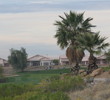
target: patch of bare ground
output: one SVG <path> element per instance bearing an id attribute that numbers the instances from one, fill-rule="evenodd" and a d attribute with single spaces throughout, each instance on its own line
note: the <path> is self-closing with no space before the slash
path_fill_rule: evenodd
<path id="1" fill-rule="evenodd" d="M 83 90 L 79 91 L 71 92 L 69 94 L 70 99 L 73 100 L 110 100 L 110 84 L 106 83 L 98 83 L 100 84 L 96 84 L 92 87 L 88 87 Z"/>
<path id="2" fill-rule="evenodd" d="M 110 78 L 110 72 L 109 71 L 105 71 L 107 72 L 103 72 L 102 74 L 96 76 L 95 78 Z"/>

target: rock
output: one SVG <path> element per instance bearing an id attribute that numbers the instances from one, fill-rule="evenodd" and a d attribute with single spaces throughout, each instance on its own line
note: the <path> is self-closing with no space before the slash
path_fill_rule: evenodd
<path id="1" fill-rule="evenodd" d="M 94 77 L 103 73 L 105 71 L 101 68 L 99 68 L 95 70 L 89 75 L 92 77 Z"/>
<path id="2" fill-rule="evenodd" d="M 85 77 L 87 74 L 87 72 L 82 72 L 84 73 L 80 73 L 80 76 Z"/>
<path id="3" fill-rule="evenodd" d="M 84 70 L 79 70 L 79 74 L 84 73 L 86 71 Z"/>
<path id="4" fill-rule="evenodd" d="M 110 79 L 110 75 L 108 71 L 105 71 L 107 72 L 103 72 L 102 74 L 96 76 L 95 78 L 106 78 Z"/>

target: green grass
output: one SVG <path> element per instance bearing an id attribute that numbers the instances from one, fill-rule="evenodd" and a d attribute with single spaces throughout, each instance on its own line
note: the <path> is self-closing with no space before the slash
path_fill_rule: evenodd
<path id="1" fill-rule="evenodd" d="M 69 73 L 70 71 L 70 69 L 59 69 L 55 70 L 46 70 L 40 71 L 30 72 L 16 73 L 20 76 L 10 77 L 8 77 L 7 80 L 8 83 L 14 83 L 18 84 L 27 83 L 31 83 L 36 84 L 40 82 L 40 81 L 50 77 L 53 76 L 58 75 L 64 73 Z"/>
<path id="2" fill-rule="evenodd" d="M 0 100 L 70 100 L 70 99 L 67 94 L 67 92 L 79 90 L 83 89 L 85 86 L 85 84 L 82 78 L 78 76 L 74 76 L 74 77 L 69 74 L 67 74 L 71 76 L 66 76 L 62 73 L 69 73 L 70 71 L 70 69 L 59 69 L 55 70 L 50 70 L 40 71 L 30 72 L 16 73 L 20 76 L 12 77 L 8 77 L 7 79 L 7 83 L 0 84 Z M 60 74 L 63 74 L 63 75 L 60 76 Z"/>
<path id="3" fill-rule="evenodd" d="M 102 67 L 104 71 L 110 71 L 110 66 L 108 67 Z"/>
<path id="4" fill-rule="evenodd" d="M 70 100 L 70 99 L 67 94 L 67 92 L 79 90 L 83 89 L 85 86 L 85 84 L 82 78 L 78 76 L 65 76 L 64 75 L 63 80 L 60 75 L 56 75 L 58 76 L 51 77 L 45 80 L 40 82 L 40 84 L 35 84 L 37 85 L 26 83 L 28 84 L 15 84 L 11 83 L 5 84 L 0 84 L 0 100 Z"/>

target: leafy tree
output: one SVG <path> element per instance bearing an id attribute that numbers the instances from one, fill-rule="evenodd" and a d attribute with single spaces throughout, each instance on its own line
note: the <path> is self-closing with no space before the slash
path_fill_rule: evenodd
<path id="1" fill-rule="evenodd" d="M 9 63 L 13 66 L 12 67 L 16 69 L 17 70 L 24 71 L 24 70 L 27 66 L 27 54 L 25 49 L 23 48 L 20 49 L 22 50 L 14 50 L 13 48 L 10 50 L 11 54 L 8 58 Z"/>
<path id="2" fill-rule="evenodd" d="M 64 12 L 65 17 L 59 16 L 61 19 L 61 21 L 56 21 L 55 25 L 57 26 L 57 30 L 55 36 L 56 39 L 57 37 L 57 43 L 61 48 L 62 49 L 67 48 L 66 52 L 66 56 L 67 56 L 70 62 L 70 64 L 72 64 L 76 63 L 76 66 L 79 66 L 79 63 L 82 59 L 84 55 L 84 50 L 80 47 L 76 38 L 77 37 L 81 34 L 83 34 L 87 32 L 91 32 L 92 34 L 91 29 L 91 27 L 96 27 L 94 26 L 89 22 L 94 19 L 92 18 L 90 18 L 90 17 L 84 20 L 84 13 L 78 13 L 80 14 L 73 12 L 71 10 L 69 14 L 65 13 Z"/>
<path id="3" fill-rule="evenodd" d="M 95 34 L 88 33 L 84 33 L 86 34 L 81 34 L 78 38 L 77 36 L 78 43 L 79 41 L 80 46 L 88 51 L 89 51 L 90 54 L 89 59 L 89 63 L 88 68 L 91 73 L 92 69 L 94 69 L 96 67 L 97 69 L 96 58 L 94 55 L 95 54 L 100 54 L 102 50 L 104 50 L 108 45 L 109 47 L 109 43 L 105 43 L 106 38 L 104 37 L 102 37 L 98 34 L 100 33 L 93 33 Z"/>
<path id="4" fill-rule="evenodd" d="M 54 59 L 53 62 L 56 66 L 57 65 L 59 64 L 59 60 L 58 59 Z"/>

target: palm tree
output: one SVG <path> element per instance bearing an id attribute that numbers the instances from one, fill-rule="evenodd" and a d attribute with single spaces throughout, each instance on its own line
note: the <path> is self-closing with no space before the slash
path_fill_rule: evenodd
<path id="1" fill-rule="evenodd" d="M 105 52 L 105 55 L 107 62 L 110 68 L 110 49 L 107 49 L 109 50 Z"/>
<path id="2" fill-rule="evenodd" d="M 95 34 L 88 33 L 84 33 L 86 34 L 82 34 L 78 37 L 77 38 L 77 39 L 79 43 L 82 48 L 87 50 L 87 52 L 88 50 L 90 54 L 89 58 L 88 73 L 93 72 L 91 71 L 95 68 L 97 68 L 96 59 L 97 58 L 93 55 L 96 54 L 100 54 L 102 50 L 106 48 L 108 45 L 109 47 L 109 43 L 104 43 L 106 39 L 105 37 L 102 37 L 98 34 L 100 33 L 93 33 Z"/>
<path id="3" fill-rule="evenodd" d="M 65 13 L 64 12 L 65 17 L 59 16 L 61 19 L 61 21 L 56 21 L 55 25 L 57 26 L 57 31 L 55 35 L 55 38 L 57 38 L 57 43 L 61 48 L 62 49 L 67 48 L 66 52 L 66 56 L 67 56 L 71 64 L 73 64 L 75 61 L 76 65 L 79 65 L 79 63 L 82 59 L 84 55 L 84 51 L 78 44 L 76 37 L 80 36 L 79 35 L 79 34 L 83 34 L 87 32 L 91 32 L 92 34 L 91 29 L 91 27 L 96 27 L 92 25 L 91 25 L 90 21 L 94 19 L 90 18 L 90 17 L 84 20 L 84 13 L 78 13 L 80 14 L 73 12 L 69 11 L 71 12 L 69 14 Z"/>

